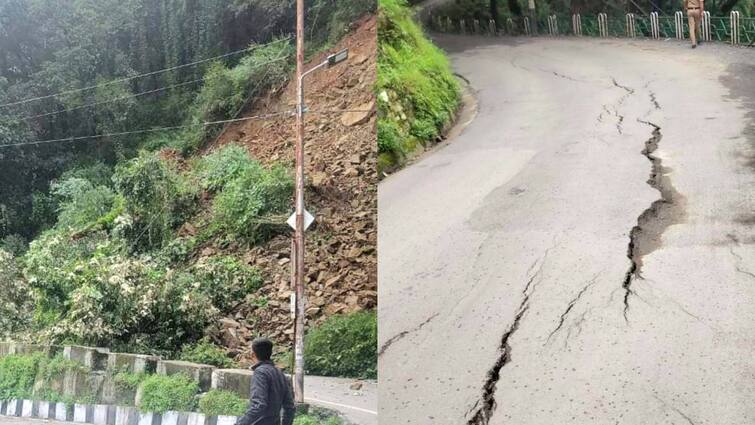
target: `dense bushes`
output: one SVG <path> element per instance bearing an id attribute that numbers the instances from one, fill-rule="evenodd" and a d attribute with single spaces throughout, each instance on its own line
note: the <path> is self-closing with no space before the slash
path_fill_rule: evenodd
<path id="1" fill-rule="evenodd" d="M 156 375 L 151 375 L 144 380 L 141 387 L 141 398 L 137 407 L 144 412 L 163 413 L 167 411 L 192 411 L 196 405 L 196 397 L 199 392 L 199 386 L 192 378 L 179 374 L 170 376 Z"/>
<path id="2" fill-rule="evenodd" d="M 238 238 L 246 239 L 252 242 L 258 242 L 268 238 L 285 226 L 285 215 L 288 211 L 293 189 L 293 182 L 287 171 L 282 167 L 276 166 L 268 170 L 260 167 L 252 167 L 230 182 L 217 196 L 214 202 L 213 211 L 218 223 L 228 234 Z"/>
<path id="3" fill-rule="evenodd" d="M 51 342 L 63 341 L 176 356 L 183 346 L 200 340 L 209 324 L 231 311 L 262 286 L 263 280 L 259 271 L 228 255 L 196 258 L 196 251 L 214 238 L 245 243 L 259 242 L 282 226 L 274 215 L 287 211 L 291 196 L 291 178 L 279 167 L 265 168 L 251 158 L 242 147 L 229 146 L 205 158 L 187 164 L 164 158 L 165 154 L 145 153 L 116 167 L 111 179 L 110 170 L 95 164 L 73 170 L 55 183 L 52 200 L 59 212 L 57 224 L 31 243 L 27 252 L 18 260 L 8 253 L 0 253 L 0 288 L 6 296 L 0 303 L 0 335 L 21 330 L 31 319 L 32 325 L 26 333 Z M 195 223 L 195 227 L 204 227 L 203 233 L 193 236 L 177 237 L 178 228 L 186 224 L 200 208 L 199 192 L 202 188 L 207 189 L 204 220 L 212 224 Z M 195 356 L 208 355 L 207 347 L 199 344 L 193 352 L 183 352 L 194 361 L 223 363 L 220 357 L 200 359 Z M 32 319 L 21 313 L 34 309 Z M 107 198 L 97 198 L 93 194 L 108 193 Z"/>
<path id="4" fill-rule="evenodd" d="M 120 227 L 121 235 L 130 241 L 134 249 L 147 249 L 159 247 L 170 238 L 172 229 L 182 223 L 195 211 L 198 194 L 194 185 L 172 167 L 170 163 L 160 158 L 158 154 L 143 152 L 140 156 L 118 166 L 113 179 L 117 190 L 124 198 L 126 215 Z"/>
<path id="5" fill-rule="evenodd" d="M 64 401 L 69 402 L 88 401 L 93 397 L 85 394 L 78 397 L 65 397 L 57 390 L 62 390 L 62 378 L 68 371 L 86 371 L 84 367 L 77 363 L 64 359 L 61 355 L 50 358 L 43 354 L 38 353 L 31 355 L 11 355 L 0 358 L 0 400 L 42 398 L 50 402 Z M 40 387 L 35 389 L 35 382 Z M 58 384 L 54 385 L 55 380 Z"/>
<path id="6" fill-rule="evenodd" d="M 212 390 L 200 398 L 199 405 L 199 411 L 208 416 L 217 416 L 221 415 L 230 416 L 242 416 L 246 411 L 249 403 L 249 399 L 244 399 L 240 397 L 235 393 L 221 390 Z"/>
<path id="7" fill-rule="evenodd" d="M 327 376 L 336 376 L 360 378 L 377 378 L 377 317 L 375 312 L 358 312 L 350 315 L 334 316 L 329 318 L 321 325 L 309 331 L 307 336 L 305 348 L 307 372 L 311 374 Z"/>
<path id="8" fill-rule="evenodd" d="M 29 294 L 30 290 L 27 283 L 23 278 L 21 271 L 16 259 L 12 254 L 0 249 L 0 340 L 4 336 L 24 329 L 29 320 L 30 298 Z"/>
<path id="9" fill-rule="evenodd" d="M 425 37 L 421 29 L 413 20 L 412 13 L 403 0 L 380 0 L 378 81 L 377 86 L 380 116 L 378 127 L 379 167 L 383 169 L 400 164 L 415 147 L 437 138 L 443 127 L 451 121 L 458 106 L 460 98 L 460 91 L 444 54 Z"/>
<path id="10" fill-rule="evenodd" d="M 0 400 L 7 400 L 17 398 L 21 399 L 31 397 L 33 387 L 37 372 L 37 367 L 40 359 L 37 355 L 33 357 L 15 356 L 0 357 Z"/>
<path id="11" fill-rule="evenodd" d="M 184 346 L 180 355 L 180 360 L 196 363 L 210 365 L 225 369 L 234 368 L 238 366 L 226 353 L 223 349 L 214 344 L 206 338 L 195 343 Z"/>
<path id="12" fill-rule="evenodd" d="M 286 169 L 281 166 L 266 168 L 251 158 L 241 146 L 229 145 L 199 160 L 195 165 L 196 175 L 202 187 L 217 194 L 213 202 L 213 216 L 216 226 L 233 238 L 253 243 L 263 241 L 286 227 L 284 215 L 288 212 L 293 192 L 293 181 Z"/>

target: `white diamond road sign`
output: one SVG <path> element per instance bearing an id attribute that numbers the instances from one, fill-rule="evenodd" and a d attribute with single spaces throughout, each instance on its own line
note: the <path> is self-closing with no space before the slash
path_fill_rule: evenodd
<path id="1" fill-rule="evenodd" d="M 315 220 L 315 217 L 311 214 L 305 209 L 304 212 L 304 230 L 307 230 Z M 294 212 L 287 221 L 287 223 L 292 229 L 296 230 L 296 215 Z"/>

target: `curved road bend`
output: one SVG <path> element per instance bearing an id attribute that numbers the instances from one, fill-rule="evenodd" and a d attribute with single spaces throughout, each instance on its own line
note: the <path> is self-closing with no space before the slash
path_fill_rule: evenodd
<path id="1" fill-rule="evenodd" d="M 379 190 L 380 423 L 444 425 L 651 424 L 741 425 L 755 423 L 755 104 L 755 51 L 708 44 L 692 51 L 686 43 L 587 39 L 501 39 L 443 36 L 436 41 L 449 52 L 456 71 L 468 78 L 479 96 L 479 115 L 459 138 L 381 183 Z"/>

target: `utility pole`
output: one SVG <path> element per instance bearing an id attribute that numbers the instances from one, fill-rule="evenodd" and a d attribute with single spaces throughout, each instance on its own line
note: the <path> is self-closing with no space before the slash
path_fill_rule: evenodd
<path id="1" fill-rule="evenodd" d="M 318 70 L 327 67 L 332 67 L 345 61 L 349 56 L 349 50 L 345 49 L 328 56 L 325 61 L 304 72 L 304 0 L 297 0 L 297 66 L 296 75 L 297 79 L 296 138 L 296 178 L 295 197 L 296 211 L 287 222 L 295 230 L 292 245 L 292 280 L 295 288 L 294 295 L 294 316 L 295 320 L 294 335 L 294 394 L 296 403 L 304 403 L 304 346 L 305 324 L 305 288 L 304 284 L 305 238 L 305 232 L 314 220 L 313 216 L 306 211 L 304 203 L 304 118 L 306 111 L 304 95 L 304 83 L 305 77 Z"/>
<path id="2" fill-rule="evenodd" d="M 304 403 L 304 325 L 305 321 L 304 278 L 304 248 L 305 240 L 304 217 L 304 112 L 303 95 L 304 39 L 304 0 L 297 0 L 296 57 L 297 62 L 296 75 L 298 84 L 297 91 L 295 160 L 296 164 L 295 213 L 294 251 L 293 255 L 294 269 L 295 299 L 295 330 L 294 353 L 295 360 L 294 371 L 294 394 L 296 403 Z"/>

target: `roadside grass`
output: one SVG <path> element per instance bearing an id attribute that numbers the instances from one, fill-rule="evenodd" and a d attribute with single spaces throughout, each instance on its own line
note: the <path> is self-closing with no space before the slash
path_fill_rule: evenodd
<path id="1" fill-rule="evenodd" d="M 413 13 L 404 0 L 379 0 L 379 49 L 377 93 L 379 108 L 378 137 L 379 158 L 378 162 L 379 172 L 401 166 L 413 151 L 436 140 L 446 125 L 452 121 L 459 106 L 461 97 L 460 87 L 451 71 L 449 63 L 444 53 L 430 42 L 413 18 Z"/>

